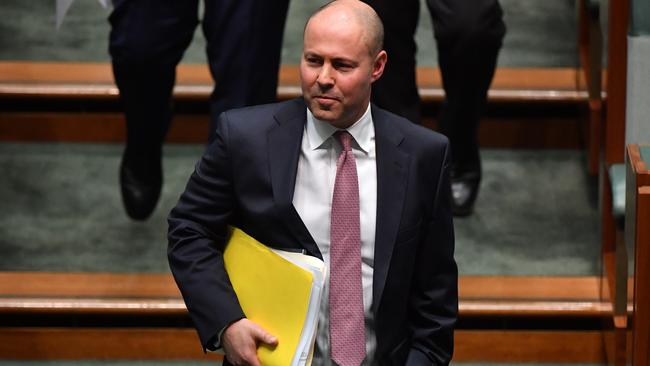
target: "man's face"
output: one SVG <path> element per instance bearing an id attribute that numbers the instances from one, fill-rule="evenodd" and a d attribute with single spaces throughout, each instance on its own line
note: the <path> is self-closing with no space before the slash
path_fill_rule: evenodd
<path id="1" fill-rule="evenodd" d="M 387 56 L 383 50 L 375 57 L 371 56 L 362 28 L 356 21 L 345 22 L 340 19 L 330 19 L 326 16 L 317 16 L 308 23 L 304 36 L 304 47 L 300 67 L 302 90 L 307 105 L 316 118 L 330 123 L 337 128 L 347 128 L 358 120 L 366 110 L 370 98 L 371 84 L 381 76 Z"/>

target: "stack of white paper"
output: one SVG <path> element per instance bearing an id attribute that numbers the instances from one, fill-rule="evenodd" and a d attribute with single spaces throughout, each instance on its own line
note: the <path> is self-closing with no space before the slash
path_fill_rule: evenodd
<path id="1" fill-rule="evenodd" d="M 313 355 L 313 351 L 318 325 L 318 315 L 320 307 L 321 299 L 326 276 L 326 268 L 324 262 L 318 258 L 300 253 L 285 251 L 271 248 L 273 251 L 292 263 L 312 273 L 313 279 L 307 314 L 300 338 L 296 354 L 295 354 L 291 364 L 293 366 L 302 366 L 311 365 Z"/>

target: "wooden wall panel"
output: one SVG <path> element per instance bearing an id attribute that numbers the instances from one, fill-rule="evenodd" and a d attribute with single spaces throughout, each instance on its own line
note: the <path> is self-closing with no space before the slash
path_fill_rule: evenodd
<path id="1" fill-rule="evenodd" d="M 170 328 L 152 329 L 48 328 L 0 328 L 0 354 L 3 359 L 28 360 L 74 360 L 95 359 L 104 360 L 108 359 L 121 360 L 170 360 L 193 359 L 197 360 L 222 359 L 219 355 L 212 354 L 204 355 L 196 331 L 189 329 L 176 329 Z"/>
<path id="2" fill-rule="evenodd" d="M 645 366 L 650 365 L 650 225 L 650 186 L 638 187 L 637 198 L 636 232 L 635 251 L 635 275 L 633 331 L 634 338 L 633 345 L 632 364 L 635 366 Z M 647 173 L 645 177 L 650 177 Z"/>
<path id="3" fill-rule="evenodd" d="M 32 360 L 132 359 L 147 360 L 168 360 L 191 359 L 195 360 L 220 359 L 216 354 L 204 355 L 200 347 L 197 335 L 193 330 L 168 328 L 164 329 L 102 329 L 96 328 L 84 329 L 48 328 L 0 328 L 0 353 L 3 359 Z M 454 362 L 520 362 L 561 363 L 603 363 L 605 358 L 601 332 L 594 331 L 585 332 L 537 331 L 471 331 L 464 330 L 456 332 L 456 346 Z"/>

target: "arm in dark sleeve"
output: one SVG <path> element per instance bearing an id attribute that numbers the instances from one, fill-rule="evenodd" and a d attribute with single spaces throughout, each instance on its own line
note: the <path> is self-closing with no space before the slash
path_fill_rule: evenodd
<path id="1" fill-rule="evenodd" d="M 448 144 L 445 144 L 443 155 L 431 219 L 424 229 L 423 239 L 418 252 L 412 293 L 410 299 L 410 320 L 412 331 L 412 343 L 406 365 L 449 365 L 453 352 L 453 333 L 458 311 L 458 272 L 454 257 L 454 238 L 453 221 L 451 209 L 450 161 Z"/>
<path id="2" fill-rule="evenodd" d="M 235 210 L 235 200 L 232 184 L 232 171 L 229 146 L 229 134 L 227 113 L 220 116 L 215 140 L 209 147 L 195 168 L 179 201 L 168 217 L 168 257 L 171 270 L 180 289 L 204 349 L 213 348 L 212 342 L 227 325 L 244 316 L 225 269 L 223 261 L 223 250 L 228 237 L 228 225 Z"/>

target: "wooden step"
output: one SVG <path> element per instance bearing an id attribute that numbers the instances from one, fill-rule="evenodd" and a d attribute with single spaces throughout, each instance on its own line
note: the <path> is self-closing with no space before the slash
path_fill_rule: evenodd
<path id="1" fill-rule="evenodd" d="M 110 64 L 106 63 L 38 62 L 15 62 L 5 61 L 0 63 L 0 98 L 32 98 L 91 99 L 115 99 L 119 92 L 114 84 Z M 587 92 L 580 85 L 580 72 L 574 68 L 499 68 L 496 72 L 488 98 L 490 102 L 583 102 L 587 100 Z M 174 93 L 175 97 L 182 100 L 206 100 L 211 93 L 213 83 L 206 65 L 182 64 L 177 68 L 177 81 Z M 444 96 L 438 69 L 431 67 L 419 67 L 417 71 L 417 81 L 421 97 L 424 102 L 440 101 Z M 301 94 L 298 65 L 282 65 L 279 76 L 278 96 L 281 100 L 297 97 Z"/>
<path id="2" fill-rule="evenodd" d="M 178 290 L 170 274 L 61 273 L 45 272 L 0 272 L 0 324 L 0 354 L 6 359 L 31 360 L 135 359 L 146 360 L 219 360 L 219 356 L 204 355 Z M 600 277 L 488 276 L 464 276 L 460 278 L 460 317 L 456 333 L 455 362 L 529 362 L 604 363 L 606 330 L 601 327 L 611 316 L 611 305 L 600 300 Z"/>
<path id="3" fill-rule="evenodd" d="M 116 112 L 83 111 L 77 112 L 20 112 L 0 110 L 0 141 L 45 142 L 73 142 L 122 143 L 125 139 L 125 126 L 123 114 Z M 530 107 L 527 112 L 514 111 L 507 115 L 488 115 L 481 122 L 478 133 L 481 146 L 487 148 L 525 148 L 578 149 L 584 147 L 584 123 L 577 117 L 578 111 L 561 111 L 556 114 L 543 108 Z M 167 143 L 205 143 L 208 135 L 209 117 L 207 111 L 203 114 L 181 114 L 177 113 L 167 135 Z M 427 118 L 422 122 L 426 126 L 436 130 L 436 122 L 431 118 Z"/>
<path id="4" fill-rule="evenodd" d="M 34 141 L 122 143 L 125 136 L 124 117 L 120 110 L 109 64 L 90 63 L 0 62 L 0 141 Z M 585 122 L 579 118 L 586 105 L 586 95 L 579 80 L 580 73 L 570 68 L 500 68 L 497 72 L 491 89 L 486 113 L 479 129 L 479 140 L 482 147 L 497 148 L 583 148 L 585 144 Z M 205 143 L 209 125 L 208 98 L 213 84 L 205 65 L 181 65 L 178 69 L 178 80 L 175 92 L 175 117 L 167 137 L 169 143 Z M 434 129 L 443 97 L 438 69 L 422 67 L 418 69 L 418 82 L 423 102 L 423 125 Z M 279 99 L 293 98 L 300 95 L 298 67 L 293 65 L 284 65 L 280 71 Z"/>
<path id="5" fill-rule="evenodd" d="M 171 275 L 167 274 L 62 273 L 38 272 L 1 272 L 0 277 L 0 314 L 101 314 L 166 315 L 177 316 L 186 314 L 186 308 Z M 573 317 L 608 317 L 612 314 L 611 304 L 600 299 L 600 277 L 488 276 L 462 276 L 459 283 L 460 317 L 501 316 Z"/>

